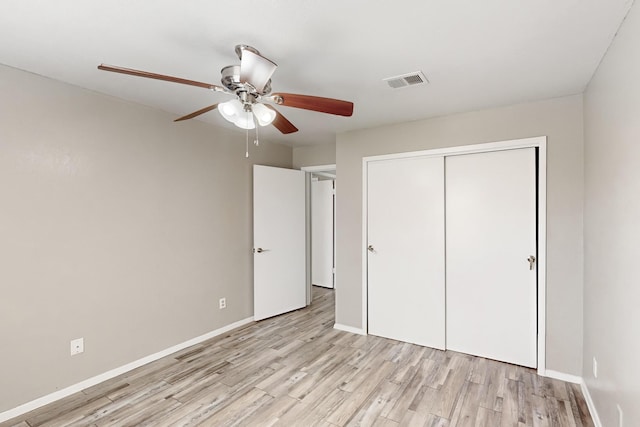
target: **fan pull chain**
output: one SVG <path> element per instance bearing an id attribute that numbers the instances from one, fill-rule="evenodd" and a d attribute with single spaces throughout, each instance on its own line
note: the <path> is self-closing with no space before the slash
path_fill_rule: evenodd
<path id="1" fill-rule="evenodd" d="M 246 132 L 246 136 L 245 153 L 245 158 L 248 158 L 249 156 L 249 146 L 248 142 L 249 136 L 249 131 L 247 128 Z"/>
<path id="2" fill-rule="evenodd" d="M 254 117 L 254 121 L 255 127 L 256 137 L 254 141 L 254 145 L 257 146 L 259 146 L 259 135 L 258 130 L 260 126 L 256 121 Z"/>

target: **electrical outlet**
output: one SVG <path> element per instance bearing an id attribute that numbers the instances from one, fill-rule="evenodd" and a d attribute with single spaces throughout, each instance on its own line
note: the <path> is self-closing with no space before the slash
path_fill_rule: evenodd
<path id="1" fill-rule="evenodd" d="M 226 307 L 226 298 L 220 298 L 219 303 L 219 309 L 225 309 Z"/>
<path id="2" fill-rule="evenodd" d="M 592 366 L 593 370 L 593 374 L 594 378 L 597 378 L 598 376 L 598 366 L 597 361 L 595 357 L 593 357 L 593 364 Z"/>
<path id="3" fill-rule="evenodd" d="M 619 404 L 617 404 L 618 418 L 618 427 L 624 427 L 623 420 L 623 412 Z"/>
<path id="4" fill-rule="evenodd" d="M 73 356 L 84 352 L 84 342 L 83 338 L 79 338 L 77 339 L 71 340 L 70 345 L 70 355 Z"/>

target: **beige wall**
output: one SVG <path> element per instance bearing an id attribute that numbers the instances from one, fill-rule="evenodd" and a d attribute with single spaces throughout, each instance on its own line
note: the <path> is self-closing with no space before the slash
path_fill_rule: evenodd
<path id="1" fill-rule="evenodd" d="M 308 146 L 294 147 L 293 150 L 293 168 L 300 169 L 301 167 L 312 166 L 328 165 L 336 163 L 336 146 L 334 142 L 333 144 L 321 144 Z"/>
<path id="2" fill-rule="evenodd" d="M 127 103 L 0 65 L 0 301 L 0 332 L 2 350 L 0 357 L 0 412 L 252 315 L 252 258 L 251 163 L 291 167 L 291 148 L 265 143 L 252 151 L 250 160 L 245 160 L 243 133 L 216 128 L 201 122 L 172 123 L 173 115 Z M 85 338 L 85 354 L 69 357 L 69 340 L 80 337 Z M 217 300 L 226 296 L 228 309 L 218 311 Z"/>
<path id="3" fill-rule="evenodd" d="M 338 135 L 336 155 L 339 184 L 337 203 L 336 322 L 348 326 L 360 328 L 362 320 L 362 158 L 366 156 L 472 144 L 546 135 L 548 139 L 547 248 L 547 369 L 580 375 L 582 363 L 582 266 L 583 149 L 582 96 L 578 95 L 545 101 L 480 111 L 427 120 L 346 133 Z"/>
<path id="4" fill-rule="evenodd" d="M 603 425 L 618 426 L 617 403 L 624 410 L 624 426 L 640 426 L 640 367 L 640 288 L 638 276 L 640 233 L 640 83 L 640 7 L 636 4 L 631 10 L 587 90 L 585 97 L 585 305 L 584 364 L 583 373 Z M 599 374 L 596 380 L 593 375 L 592 360 L 597 357 Z"/>

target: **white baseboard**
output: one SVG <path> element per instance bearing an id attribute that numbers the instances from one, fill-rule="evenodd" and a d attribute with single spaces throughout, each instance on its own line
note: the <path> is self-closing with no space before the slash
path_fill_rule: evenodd
<path id="1" fill-rule="evenodd" d="M 544 376 L 547 377 L 575 384 L 583 384 L 583 380 L 582 377 L 551 370 L 545 370 Z"/>
<path id="2" fill-rule="evenodd" d="M 334 329 L 351 333 L 362 335 L 366 335 L 366 334 L 363 329 L 359 328 L 356 328 L 336 323 L 334 325 Z"/>
<path id="3" fill-rule="evenodd" d="M 595 427 L 603 427 L 601 422 L 596 408 L 585 381 L 583 380 L 581 383 L 581 388 L 590 413 Z"/>
<path id="4" fill-rule="evenodd" d="M 254 321 L 253 316 L 236 322 L 205 334 L 176 345 L 156 353 L 137 360 L 93 377 L 47 395 L 21 405 L 17 407 L 0 413 L 0 422 L 6 421 L 63 398 L 110 379 L 144 365 L 157 360 L 181 350 L 200 343 L 209 339 L 250 323 Z"/>
<path id="5" fill-rule="evenodd" d="M 544 376 L 580 385 L 581 389 L 589 410 L 592 419 L 594 423 L 595 427 L 602 427 L 602 424 L 600 420 L 593 401 L 587 386 L 583 378 L 582 377 L 564 373 L 551 370 L 546 370 Z"/>

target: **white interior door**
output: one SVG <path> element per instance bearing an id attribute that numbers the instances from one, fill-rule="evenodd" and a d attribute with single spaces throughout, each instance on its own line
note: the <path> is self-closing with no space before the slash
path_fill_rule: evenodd
<path id="1" fill-rule="evenodd" d="M 254 319 L 259 320 L 304 307 L 306 303 L 305 238 L 305 175 L 302 171 L 255 165 L 253 171 L 254 252 Z"/>
<path id="2" fill-rule="evenodd" d="M 406 159 L 377 161 L 368 163 L 367 197 L 368 209 L 367 227 L 368 253 L 368 330 L 370 334 L 441 349 L 445 348 L 445 318 L 444 203 L 444 159 L 440 157 L 419 157 Z"/>
<path id="3" fill-rule="evenodd" d="M 448 349 L 530 367 L 536 367 L 536 343 L 537 325 L 536 302 L 536 266 L 529 263 L 528 258 L 536 255 L 536 172 L 534 148 L 519 149 L 446 157 L 446 259 L 447 285 L 446 340 Z"/>
<path id="4" fill-rule="evenodd" d="M 315 285 L 329 288 L 333 288 L 333 246 L 334 242 L 333 217 L 333 180 L 324 180 L 311 182 L 311 199 L 312 257 L 312 284 Z"/>

